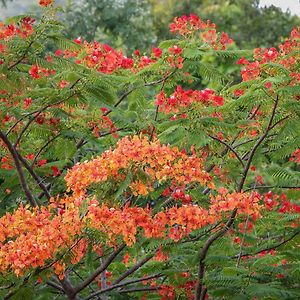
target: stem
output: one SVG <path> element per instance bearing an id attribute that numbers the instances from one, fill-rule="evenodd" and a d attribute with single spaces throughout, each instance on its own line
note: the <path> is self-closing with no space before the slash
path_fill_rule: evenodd
<path id="1" fill-rule="evenodd" d="M 75 295 L 85 288 L 100 274 L 107 268 L 120 252 L 124 249 L 126 245 L 124 244 L 123 244 L 117 248 L 99 267 L 87 278 L 77 286 L 74 290 L 74 295 Z"/>
<path id="2" fill-rule="evenodd" d="M 249 253 L 239 254 L 238 255 L 233 257 L 233 258 L 242 257 L 253 256 L 258 254 L 262 252 L 273 250 L 287 243 L 292 240 L 300 233 L 299 229 L 298 231 L 294 232 L 288 239 L 284 240 L 281 242 L 272 246 L 264 248 L 264 249 L 258 251 L 253 253 Z"/>
<path id="3" fill-rule="evenodd" d="M 115 284 L 110 286 L 106 288 L 91 294 L 86 298 L 83 300 L 89 300 L 97 296 L 115 289 L 126 286 L 132 284 L 152 279 L 157 278 L 164 276 L 163 274 L 157 274 L 153 275 L 141 278 L 135 279 L 119 284 Z"/>
<path id="4" fill-rule="evenodd" d="M 233 147 L 224 141 L 220 139 L 217 137 L 213 136 L 209 134 L 207 134 L 209 137 L 213 139 L 226 146 L 229 150 L 233 152 L 237 159 L 239 160 L 243 167 L 245 167 L 244 163 L 240 156 L 239 155 L 234 149 Z"/>
<path id="5" fill-rule="evenodd" d="M 241 192 L 242 189 L 244 184 L 254 156 L 256 151 L 260 145 L 264 140 L 267 136 L 272 127 L 272 123 L 275 115 L 276 109 L 278 105 L 279 100 L 279 96 L 277 95 L 273 109 L 271 115 L 271 117 L 268 123 L 267 127 L 265 131 L 257 141 L 250 152 L 249 157 L 243 173 L 242 178 L 237 189 L 238 192 Z"/>
<path id="6" fill-rule="evenodd" d="M 20 161 L 28 171 L 30 174 L 34 179 L 37 183 L 38 185 L 42 190 L 45 195 L 46 195 L 47 199 L 50 199 L 51 197 L 50 193 L 49 193 L 48 189 L 44 183 L 43 184 L 43 179 L 38 175 L 37 175 L 33 169 L 23 157 L 16 151 L 17 154 Z"/>
<path id="7" fill-rule="evenodd" d="M 7 147 L 13 158 L 14 162 L 18 175 L 21 186 L 25 194 L 27 199 L 31 206 L 35 207 L 37 204 L 33 196 L 30 191 L 26 181 L 24 173 L 20 163 L 18 154 L 15 148 L 11 143 L 7 137 L 5 133 L 3 133 L 0 129 L 0 137 L 7 146 Z"/>
<path id="8" fill-rule="evenodd" d="M 113 282 L 113 285 L 115 285 L 119 283 L 124 279 L 133 273 L 146 263 L 152 258 L 153 258 L 154 254 L 152 254 L 145 257 L 145 258 L 138 263 L 136 264 L 131 268 L 126 271 L 117 279 Z"/>

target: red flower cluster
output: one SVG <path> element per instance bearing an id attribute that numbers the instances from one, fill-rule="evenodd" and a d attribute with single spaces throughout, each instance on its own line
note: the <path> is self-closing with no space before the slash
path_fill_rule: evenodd
<path id="1" fill-rule="evenodd" d="M 175 17 L 173 21 L 170 25 L 170 31 L 173 33 L 178 33 L 184 36 L 189 36 L 194 34 L 198 31 L 201 31 L 200 36 L 203 41 L 216 50 L 220 49 L 225 50 L 228 44 L 233 43 L 233 40 L 224 32 L 219 35 L 216 30 L 216 25 L 210 21 L 204 22 L 196 15 L 191 14 L 188 16 L 184 15 L 180 17 Z"/>
<path id="2" fill-rule="evenodd" d="M 42 6 L 46 7 L 51 5 L 54 1 L 55 0 L 39 0 L 39 5 Z"/>
<path id="3" fill-rule="evenodd" d="M 223 97 L 216 95 L 214 91 L 208 88 L 204 90 L 199 91 L 190 89 L 186 91 L 180 86 L 177 86 L 176 90 L 171 96 L 167 97 L 164 92 L 158 93 L 155 104 L 159 106 L 159 110 L 167 114 L 172 112 L 173 113 L 177 113 L 183 108 L 187 108 L 193 103 L 201 103 L 207 106 L 209 105 L 220 106 L 224 105 L 224 101 Z"/>
<path id="4" fill-rule="evenodd" d="M 298 164 L 300 164 L 300 148 L 299 148 L 293 152 L 289 160 L 292 161 L 293 161 Z"/>
<path id="5" fill-rule="evenodd" d="M 208 20 L 206 23 L 201 20 L 198 16 L 191 14 L 188 16 L 184 15 L 180 17 L 175 17 L 173 21 L 174 22 L 169 25 L 170 27 L 170 32 L 175 33 L 179 33 L 179 34 L 184 36 L 193 34 L 195 31 L 208 29 L 212 29 L 216 27 L 216 25 Z"/>
<path id="6" fill-rule="evenodd" d="M 12 23 L 7 25 L 3 24 L 5 23 L 0 22 L 0 41 L 3 40 L 5 44 L 0 44 L 0 53 L 4 52 L 6 48 L 5 43 L 11 39 L 17 36 L 24 39 L 33 34 L 34 31 L 32 25 L 33 24 L 35 20 L 31 18 L 27 17 L 25 17 L 21 22 L 20 26 L 18 26 Z"/>
<path id="7" fill-rule="evenodd" d="M 296 214 L 300 214 L 300 205 L 296 203 L 292 203 L 289 199 L 287 199 L 286 195 L 283 193 L 280 195 L 275 194 L 270 191 L 265 195 L 264 199 L 267 211 L 268 210 L 278 210 L 278 212 L 283 213 L 283 214 L 287 212 L 289 213 Z M 299 217 L 298 220 L 293 220 L 292 226 L 297 227 L 299 226 Z"/>
<path id="8" fill-rule="evenodd" d="M 100 72 L 109 74 L 119 69 L 131 69 L 134 63 L 133 59 L 127 57 L 123 55 L 122 51 L 117 51 L 108 45 L 99 43 L 97 42 L 89 43 L 85 41 L 81 50 L 74 53 L 74 56 L 78 58 L 77 63 L 80 64 L 85 64 L 88 68 L 93 68 Z M 81 56 L 84 55 L 84 57 Z"/>
<path id="9" fill-rule="evenodd" d="M 182 69 L 183 67 L 183 57 L 181 56 L 182 50 L 181 48 L 176 45 L 173 46 L 168 48 L 168 51 L 170 54 L 167 59 L 171 67 L 176 67 L 174 68 Z"/>
<path id="10" fill-rule="evenodd" d="M 114 123 L 106 114 L 109 110 L 107 108 L 103 107 L 99 110 L 101 110 L 103 115 L 101 116 L 99 121 L 92 121 L 87 124 L 92 128 L 95 137 L 99 138 L 101 135 L 100 129 L 101 130 L 109 130 L 109 134 L 110 132 L 114 138 L 118 138 L 117 130 L 118 130 Z"/>
<path id="11" fill-rule="evenodd" d="M 270 62 L 274 63 L 278 63 L 282 65 L 291 71 L 290 75 L 292 78 L 296 71 L 295 67 L 298 60 L 297 51 L 300 45 L 300 27 L 293 29 L 290 36 L 283 44 L 279 45 L 279 50 L 273 47 L 269 49 L 264 49 L 258 48 L 254 50 L 254 61 L 252 62 L 244 58 L 239 59 L 236 63 L 246 66 L 242 69 L 241 74 L 244 81 L 250 80 L 258 78 L 261 74 L 263 65 Z M 271 70 L 270 76 L 274 76 L 274 70 Z M 264 67 L 263 70 L 268 73 L 268 68 Z M 293 85 L 295 82 L 290 82 L 289 84 Z"/>
<path id="12" fill-rule="evenodd" d="M 34 66 L 33 64 L 29 71 L 30 76 L 35 79 L 39 79 L 43 76 L 49 77 L 48 76 L 56 74 L 56 72 L 57 71 L 43 68 L 41 68 L 37 65 L 35 64 Z"/>

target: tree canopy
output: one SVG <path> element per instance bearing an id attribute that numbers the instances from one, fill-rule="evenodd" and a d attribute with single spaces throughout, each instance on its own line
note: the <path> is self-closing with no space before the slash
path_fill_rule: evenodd
<path id="1" fill-rule="evenodd" d="M 52 0 L 40 0 L 38 16 L 17 16 L 0 24 L 0 188 L 0 297 L 7 299 L 238 299 L 300 299 L 300 254 L 299 250 L 300 186 L 300 78 L 299 65 L 300 27 L 290 28 L 289 36 L 276 46 L 277 38 L 271 40 L 276 44 L 268 48 L 238 49 L 239 43 L 210 20 L 191 14 L 174 17 L 168 27 L 170 39 L 164 39 L 147 50 L 136 49 L 131 55 L 127 46 L 126 53 L 98 40 L 86 40 L 81 36 L 69 39 L 68 24 L 62 23 L 61 10 Z M 116 34 L 116 39 L 121 38 L 124 45 L 126 35 Z M 114 36 L 112 28 L 105 33 Z M 193 0 L 182 4 L 193 5 Z M 234 5 L 234 0 L 225 4 Z"/>

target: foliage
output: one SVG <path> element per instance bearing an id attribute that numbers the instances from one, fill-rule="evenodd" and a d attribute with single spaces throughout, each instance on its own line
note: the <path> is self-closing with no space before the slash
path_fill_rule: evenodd
<path id="1" fill-rule="evenodd" d="M 42 15 L 39 21 L 27 16 L 14 17 L 0 28 L 0 119 L 1 123 L 0 220 L 0 248 L 1 298 L 9 299 L 144 299 L 300 299 L 299 216 L 300 109 L 299 66 L 300 27 L 291 29 L 290 37 L 277 47 L 258 48 L 253 51 L 237 50 L 228 34 L 217 31 L 215 24 L 193 15 L 176 17 L 169 26 L 173 39 L 164 40 L 146 54 L 138 50 L 130 57 L 108 45 L 96 41 L 88 42 L 81 38 L 70 40 L 63 35 L 64 27 L 59 20 L 60 9 L 50 0 L 40 0 Z M 241 67 L 240 78 L 235 74 L 236 64 Z"/>

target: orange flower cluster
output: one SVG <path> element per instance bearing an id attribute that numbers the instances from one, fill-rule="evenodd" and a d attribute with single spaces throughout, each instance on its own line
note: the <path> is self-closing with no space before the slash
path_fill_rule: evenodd
<path id="1" fill-rule="evenodd" d="M 211 195 L 211 199 L 210 214 L 213 215 L 217 214 L 221 212 L 225 212 L 224 213 L 232 211 L 236 208 L 238 209 L 238 213 L 242 213 L 251 216 L 254 220 L 261 216 L 259 213 L 263 206 L 258 203 L 261 199 L 261 195 L 255 191 L 250 195 L 246 193 L 235 193 L 229 194 L 227 189 L 222 188 L 218 190 L 219 194 L 215 197 Z"/>
<path id="2" fill-rule="evenodd" d="M 157 213 L 153 217 L 151 214 L 151 210 L 136 206 L 132 207 L 128 206 L 122 209 L 116 208 L 109 208 L 104 204 L 100 206 L 96 200 L 92 200 L 89 206 L 87 220 L 88 218 L 88 227 L 96 229 L 107 234 L 109 240 L 114 241 L 118 236 L 122 236 L 123 240 L 128 246 L 132 246 L 136 241 L 137 234 L 140 230 L 138 229 L 143 229 L 143 235 L 148 238 L 163 238 L 168 237 L 174 240 L 179 240 L 172 230 L 168 231 L 174 227 L 178 228 L 180 227 L 185 228 L 184 233 L 187 234 L 193 230 L 200 228 L 211 223 L 213 223 L 214 219 L 209 217 L 207 211 L 202 207 L 190 205 L 191 206 L 174 207 L 166 211 Z"/>
<path id="3" fill-rule="evenodd" d="M 254 220 L 260 217 L 260 211 L 263 206 L 258 204 L 261 199 L 260 195 L 256 193 L 249 194 L 245 193 L 234 193 L 230 194 L 224 189 L 221 194 L 211 199 L 211 205 L 209 210 L 197 205 L 184 205 L 180 207 L 173 207 L 160 212 L 152 216 L 150 209 L 135 206 L 131 207 L 127 206 L 122 209 L 118 208 L 110 208 L 103 204 L 100 207 L 97 200 L 93 199 L 89 205 L 87 217 L 87 221 L 88 227 L 96 229 L 106 234 L 109 240 L 113 242 L 120 235 L 128 246 L 132 246 L 136 241 L 136 237 L 138 232 L 143 228 L 143 235 L 147 238 L 169 238 L 175 241 L 178 241 L 193 231 L 213 223 L 222 219 L 223 215 L 237 208 L 239 215 L 250 215 Z"/>
<path id="4" fill-rule="evenodd" d="M 83 201 L 78 197 L 67 197 L 51 204 L 47 207 L 30 209 L 21 206 L 12 214 L 8 213 L 0 219 L 0 272 L 4 273 L 12 269 L 17 276 L 22 276 L 24 272 L 32 268 L 42 267 L 56 258 L 57 260 L 52 266 L 57 275 L 62 277 L 66 266 L 65 262 L 61 260 L 63 254 L 68 251 L 72 251 L 73 257 L 69 263 L 76 264 L 85 254 L 87 247 L 86 240 L 81 238 L 84 228 L 88 228 L 98 230 L 106 236 L 105 240 L 111 245 L 115 245 L 117 239 L 121 238 L 128 246 L 132 246 L 136 241 L 138 233 L 147 238 L 169 238 L 177 242 L 194 230 L 196 230 L 220 220 L 232 210 L 238 207 L 238 214 L 244 214 L 251 215 L 253 219 L 259 217 L 259 211 L 263 207 L 257 204 L 260 199 L 258 194 L 235 193 L 230 194 L 225 191 L 221 191 L 220 195 L 212 199 L 210 208 L 206 209 L 197 205 L 185 205 L 164 210 L 153 215 L 150 209 L 136 206 L 132 207 L 128 205 L 123 208 L 110 208 L 104 204 L 100 206 L 97 200 L 93 199 L 88 202 L 88 209 L 84 217 L 80 217 L 79 204 Z M 65 208 L 59 208 L 63 204 Z"/>
<path id="5" fill-rule="evenodd" d="M 74 237 L 80 233 L 84 225 L 80 219 L 79 214 L 79 209 L 74 206 L 74 204 L 69 204 L 67 209 L 63 213 L 55 212 L 53 205 L 46 207 L 31 209 L 21 206 L 12 214 L 8 213 L 0 219 L 0 272 L 4 272 L 12 269 L 17 276 L 21 276 L 25 270 L 38 267 L 44 266 L 47 260 L 51 259 L 62 250 L 66 249 L 71 246 L 74 241 Z"/>
<path id="6" fill-rule="evenodd" d="M 146 137 L 132 136 L 134 137 L 125 137 L 118 141 L 116 149 L 106 151 L 100 156 L 90 161 L 79 164 L 73 167 L 67 174 L 65 179 L 70 190 L 74 191 L 76 195 L 80 195 L 84 194 L 89 185 L 106 181 L 110 178 L 121 181 L 125 179 L 126 173 L 130 171 L 135 174 L 142 170 L 147 176 L 147 182 L 145 183 L 138 179 L 131 184 L 131 188 L 132 192 L 137 194 L 146 195 L 151 188 L 154 182 L 160 182 L 170 180 L 173 185 L 185 185 L 188 183 L 197 182 L 203 185 L 209 183 L 212 188 L 211 176 L 203 170 L 203 160 L 195 155 L 188 156 L 188 155 L 179 151 L 178 148 L 172 148 L 169 146 L 160 144 L 159 140 L 151 141 Z"/>

